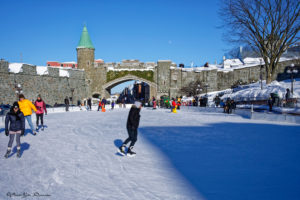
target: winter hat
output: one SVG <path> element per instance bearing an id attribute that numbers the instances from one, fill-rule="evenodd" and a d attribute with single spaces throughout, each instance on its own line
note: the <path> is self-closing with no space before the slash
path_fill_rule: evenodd
<path id="1" fill-rule="evenodd" d="M 41 97 L 40 93 L 37 97 L 37 98 L 41 98 Z"/>
<path id="2" fill-rule="evenodd" d="M 138 108 L 141 106 L 141 102 L 137 101 L 135 101 L 134 105 Z"/>
<path id="3" fill-rule="evenodd" d="M 20 98 L 24 98 L 25 100 L 25 96 L 22 94 L 20 94 L 19 96 L 19 100 Z"/>
<path id="4" fill-rule="evenodd" d="M 19 108 L 19 106 L 18 102 L 14 102 L 12 107 L 14 108 L 18 107 L 16 108 Z"/>

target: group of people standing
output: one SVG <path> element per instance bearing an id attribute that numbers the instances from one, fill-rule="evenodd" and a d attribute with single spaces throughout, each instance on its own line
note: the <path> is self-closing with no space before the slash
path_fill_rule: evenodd
<path id="1" fill-rule="evenodd" d="M 231 114 L 232 112 L 232 111 L 236 109 L 236 103 L 233 99 L 227 98 L 227 99 L 223 107 L 224 109 L 224 113 L 226 113 Z"/>
<path id="2" fill-rule="evenodd" d="M 24 94 L 19 94 L 19 101 L 14 102 L 10 110 L 7 114 L 5 120 L 5 135 L 9 137 L 8 147 L 5 156 L 7 159 L 11 153 L 12 147 L 13 142 L 16 135 L 17 151 L 17 157 L 21 156 L 20 152 L 21 148 L 20 137 L 24 135 L 25 131 L 25 118 L 28 123 L 30 128 L 33 135 L 36 135 L 36 133 L 39 129 L 39 121 L 41 121 L 41 129 L 44 130 L 44 121 L 43 119 L 44 113 L 47 114 L 46 104 L 42 99 L 40 95 L 39 95 L 34 103 L 25 98 Z M 32 109 L 36 114 L 36 130 L 33 125 L 31 116 L 32 114 Z"/>

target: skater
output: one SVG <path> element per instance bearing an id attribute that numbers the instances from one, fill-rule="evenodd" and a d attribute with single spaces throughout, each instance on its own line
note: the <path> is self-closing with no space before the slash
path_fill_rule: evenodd
<path id="1" fill-rule="evenodd" d="M 213 100 L 214 100 L 216 108 L 217 107 L 219 107 L 221 99 L 220 98 L 218 94 Z"/>
<path id="2" fill-rule="evenodd" d="M 156 109 L 157 105 L 156 100 L 154 100 L 153 103 L 153 109 Z"/>
<path id="3" fill-rule="evenodd" d="M 102 109 L 101 99 L 99 99 L 98 110 L 97 110 L 98 112 L 101 108 Z"/>
<path id="4" fill-rule="evenodd" d="M 66 95 L 66 98 L 64 100 L 66 107 L 66 112 L 70 111 L 69 110 L 69 99 Z"/>
<path id="5" fill-rule="evenodd" d="M 100 107 L 102 106 L 101 103 L 101 99 L 99 99 L 98 110 L 96 111 L 98 111 L 103 108 Z"/>
<path id="6" fill-rule="evenodd" d="M 82 110 L 81 105 L 81 101 L 79 99 L 77 102 L 77 106 L 81 109 L 79 110 Z"/>
<path id="7" fill-rule="evenodd" d="M 175 99 L 173 99 L 172 103 L 172 107 L 171 112 L 176 113 L 176 104 L 177 106 Z"/>
<path id="8" fill-rule="evenodd" d="M 33 134 L 34 135 L 36 135 L 36 132 L 33 125 L 31 117 L 32 113 L 32 111 L 33 109 L 35 113 L 37 111 L 36 107 L 32 104 L 32 102 L 27 99 L 24 98 L 26 97 L 22 94 L 20 94 L 19 97 L 19 103 L 18 101 L 20 111 L 22 112 L 30 127 Z"/>
<path id="9" fill-rule="evenodd" d="M 105 109 L 105 106 L 107 102 L 105 98 L 104 96 L 101 102 L 102 105 Z"/>
<path id="10" fill-rule="evenodd" d="M 111 106 L 111 110 L 115 109 L 114 108 L 115 103 L 116 102 L 112 101 Z"/>
<path id="11" fill-rule="evenodd" d="M 178 103 L 176 104 L 178 105 L 177 109 L 180 110 L 181 102 L 181 98 L 180 96 L 177 100 Z"/>
<path id="12" fill-rule="evenodd" d="M 137 139 L 137 134 L 138 134 L 137 130 L 139 125 L 140 117 L 140 111 L 142 107 L 142 106 L 141 102 L 136 101 L 132 106 L 129 112 L 129 113 L 127 121 L 127 129 L 129 137 L 123 142 L 122 146 L 119 147 L 119 150 L 122 155 L 125 155 L 125 148 L 128 142 L 129 143 L 131 141 L 130 145 L 128 149 L 127 154 L 129 156 L 134 156 L 136 153 L 132 151 L 135 143 L 136 143 Z"/>
<path id="13" fill-rule="evenodd" d="M 272 111 L 273 103 L 273 99 L 271 95 L 270 96 L 268 100 L 269 110 L 271 113 Z"/>
<path id="14" fill-rule="evenodd" d="M 288 101 L 291 97 L 291 93 L 288 87 L 286 90 L 286 92 L 285 97 L 287 103 Z"/>
<path id="15" fill-rule="evenodd" d="M 38 131 L 39 127 L 39 118 L 41 121 L 41 128 L 42 132 L 44 129 L 44 125 L 43 120 L 44 112 L 46 116 L 47 115 L 47 111 L 45 102 L 42 100 L 41 95 L 38 95 L 37 100 L 35 102 L 35 107 L 37 108 L 36 115 L 36 131 Z"/>
<path id="16" fill-rule="evenodd" d="M 90 97 L 87 102 L 89 110 L 92 111 L 92 101 Z"/>
<path id="17" fill-rule="evenodd" d="M 25 121 L 24 114 L 20 111 L 18 102 L 14 102 L 12 107 L 11 108 L 9 113 L 7 113 L 5 120 L 5 135 L 8 136 L 9 136 L 9 141 L 7 151 L 5 155 L 5 158 L 8 158 L 11 152 L 12 148 L 13 141 L 16 134 L 17 150 L 17 157 L 20 157 L 20 151 L 21 147 L 20 142 L 20 137 L 24 135 L 25 127 Z"/>

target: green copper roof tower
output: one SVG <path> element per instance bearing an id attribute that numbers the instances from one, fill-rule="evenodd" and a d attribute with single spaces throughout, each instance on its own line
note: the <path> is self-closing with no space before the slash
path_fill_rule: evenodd
<path id="1" fill-rule="evenodd" d="M 84 26 L 81 36 L 79 43 L 77 47 L 78 48 L 86 48 L 95 49 L 92 43 L 86 27 L 87 26 Z"/>

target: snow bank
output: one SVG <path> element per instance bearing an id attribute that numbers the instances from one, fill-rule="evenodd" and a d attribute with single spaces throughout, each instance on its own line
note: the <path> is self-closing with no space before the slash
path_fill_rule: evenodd
<path id="1" fill-rule="evenodd" d="M 36 66 L 36 70 L 38 75 L 47 75 L 50 73 L 48 71 L 48 67 L 46 66 Z"/>
<path id="2" fill-rule="evenodd" d="M 220 98 L 225 99 L 230 98 L 236 100 L 234 101 L 255 100 L 267 100 L 270 96 L 271 93 L 277 93 L 280 98 L 284 98 L 286 93 L 286 89 L 289 88 L 290 90 L 291 86 L 291 80 L 287 80 L 285 81 L 280 82 L 276 81 L 271 82 L 273 83 L 267 85 L 265 80 L 264 82 L 263 80 L 263 89 L 261 89 L 260 82 L 257 82 L 249 85 L 243 86 L 241 86 L 239 91 L 224 95 Z M 296 79 L 294 83 L 294 93 L 293 98 L 299 98 L 300 96 L 300 79 Z"/>
<path id="3" fill-rule="evenodd" d="M 24 63 L 9 63 L 9 72 L 16 73 L 18 73 L 23 72 L 22 67 Z"/>
<path id="4" fill-rule="evenodd" d="M 70 76 L 68 70 L 65 70 L 60 68 L 59 71 L 59 76 L 64 77 L 69 77 Z"/>

